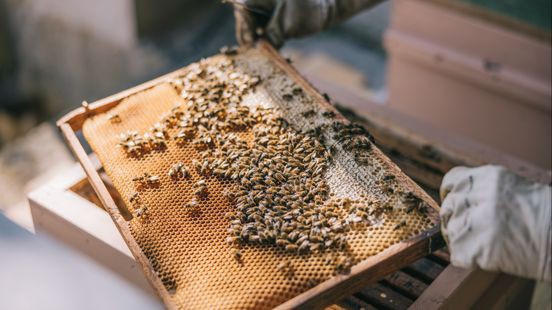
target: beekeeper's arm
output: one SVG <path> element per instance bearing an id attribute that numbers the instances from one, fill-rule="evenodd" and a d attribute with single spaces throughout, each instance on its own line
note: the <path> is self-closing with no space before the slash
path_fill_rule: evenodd
<path id="1" fill-rule="evenodd" d="M 530 182 L 499 166 L 483 166 L 476 168 L 456 167 L 446 174 L 441 187 L 442 206 L 440 212 L 443 234 L 447 241 L 451 255 L 451 263 L 456 266 L 468 268 L 479 268 L 491 271 L 498 271 L 539 280 L 551 281 L 551 244 L 552 240 L 551 221 L 551 186 Z"/>
<path id="2" fill-rule="evenodd" d="M 331 26 L 341 22 L 361 11 L 382 2 L 384 0 L 228 0 L 234 4 L 236 21 L 236 38 L 241 45 L 252 44 L 261 34 L 275 46 L 280 47 L 286 39 L 300 37 L 319 32 Z"/>

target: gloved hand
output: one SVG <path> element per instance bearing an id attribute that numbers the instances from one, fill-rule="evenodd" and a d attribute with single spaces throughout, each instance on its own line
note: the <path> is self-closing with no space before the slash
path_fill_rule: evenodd
<path id="1" fill-rule="evenodd" d="M 236 22 L 236 35 L 238 42 L 242 45 L 250 44 L 262 34 L 256 30 L 261 29 L 265 37 L 276 47 L 281 47 L 287 38 L 295 38 L 315 33 L 334 25 L 365 9 L 383 1 L 384 0 L 227 0 L 233 3 Z"/>
<path id="2" fill-rule="evenodd" d="M 491 271 L 498 271 L 539 280 L 551 281 L 551 187 L 530 182 L 499 166 L 488 166 L 474 168 L 456 167 L 446 174 L 441 187 L 442 206 L 440 212 L 443 235 L 447 241 L 451 255 L 451 263 L 456 266 L 468 268 L 479 268 Z"/>

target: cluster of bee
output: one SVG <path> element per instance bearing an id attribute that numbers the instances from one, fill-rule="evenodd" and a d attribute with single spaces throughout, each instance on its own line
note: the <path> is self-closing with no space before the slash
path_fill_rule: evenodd
<path id="1" fill-rule="evenodd" d="M 137 157 L 148 153 L 153 150 L 164 150 L 167 146 L 167 136 L 168 138 L 167 127 L 162 123 L 156 123 L 149 131 L 141 135 L 136 131 L 129 131 L 120 134 L 117 146 L 123 148 L 129 155 Z"/>
<path id="2" fill-rule="evenodd" d="M 148 209 L 148 205 L 143 202 L 139 194 L 140 193 L 135 193 L 130 197 L 129 202 L 133 205 L 134 209 L 133 215 L 137 218 L 141 218 L 146 215 L 147 215 Z"/>
<path id="3" fill-rule="evenodd" d="M 272 245 L 291 253 L 302 254 L 319 253 L 331 248 L 348 252 L 347 234 L 353 229 L 381 222 L 382 209 L 381 204 L 366 197 L 359 201 L 347 199 L 332 199 L 324 175 L 331 160 L 331 153 L 316 136 L 298 132 L 290 127 L 277 109 L 259 107 L 252 109 L 241 104 L 243 96 L 261 82 L 259 78 L 235 71 L 231 59 L 227 58 L 215 64 L 199 63 L 192 67 L 187 74 L 173 81 L 173 85 L 186 102 L 163 117 L 162 121 L 167 127 L 176 129 L 175 139 L 179 143 L 192 143 L 202 157 L 193 161 L 193 166 L 199 175 L 215 177 L 237 181 L 238 189 L 226 196 L 236 209 L 226 215 L 229 221 L 227 242 L 235 248 L 235 258 L 241 260 L 240 245 L 259 244 Z M 203 179 L 192 186 L 196 196 L 187 206 L 195 206 L 207 196 L 207 187 Z M 353 258 L 347 255 L 345 261 L 335 261 L 337 271 L 344 271 L 352 264 Z M 298 88 L 286 95 L 293 96 L 302 95 L 302 90 Z M 360 135 L 356 128 L 344 126 L 352 134 Z"/>
<path id="4" fill-rule="evenodd" d="M 149 174 L 150 173 L 144 173 L 143 175 L 139 176 L 133 178 L 132 181 L 136 183 L 138 188 L 149 188 L 158 186 L 160 183 L 160 179 L 158 176 Z"/>
<path id="5" fill-rule="evenodd" d="M 368 133 L 364 127 L 356 124 L 345 124 L 341 122 L 334 122 L 332 126 L 335 133 L 333 138 L 338 143 L 340 143 L 345 151 L 352 152 L 356 162 L 361 165 L 368 165 L 370 158 L 369 152 L 374 141 L 372 136 Z"/>
<path id="6" fill-rule="evenodd" d="M 186 167 L 184 163 L 179 162 L 179 163 L 174 164 L 170 169 L 169 168 L 168 175 L 171 179 L 176 180 L 182 179 L 190 177 L 190 173 L 187 167 Z"/>
<path id="7" fill-rule="evenodd" d="M 120 144 L 127 152 L 141 154 L 146 149 L 164 146 L 169 136 L 167 131 L 173 129 L 175 133 L 171 138 L 181 145 L 191 143 L 202 157 L 193 161 L 193 166 L 201 177 L 214 176 L 223 180 L 234 180 L 239 188 L 226 196 L 236 209 L 226 215 L 229 222 L 227 242 L 235 249 L 235 258 L 241 261 L 240 246 L 248 244 L 272 245 L 290 253 L 298 254 L 321 253 L 327 250 L 335 250 L 345 254 L 334 261 L 335 271 L 345 272 L 356 262 L 350 251 L 347 235 L 353 230 L 383 223 L 387 204 L 362 195 L 359 200 L 333 198 L 325 178 L 325 174 L 332 159 L 331 148 L 325 146 L 321 133 L 302 133 L 290 127 L 278 109 L 257 107 L 253 109 L 242 104 L 243 97 L 261 82 L 260 78 L 239 72 L 235 66 L 232 58 L 233 52 L 227 52 L 225 57 L 216 61 L 202 61 L 191 66 L 184 75 L 173 80 L 172 84 L 185 103 L 178 104 L 155 125 L 147 135 L 141 136 L 136 132 L 129 132 L 122 135 Z M 353 151 L 356 160 L 365 163 L 371 149 L 372 139 L 362 127 L 334 121 L 335 140 L 343 145 L 343 149 Z M 192 185 L 195 197 L 185 205 L 189 208 L 194 208 L 208 198 L 207 182 L 203 179 Z M 170 168 L 169 176 L 174 179 L 189 177 L 189 171 L 181 162 Z M 303 94 L 301 87 L 295 87 L 284 99 L 289 101 Z M 148 183 L 153 176 L 145 175 L 135 181 Z M 289 266 L 278 267 L 286 274 L 291 274 Z M 316 113 L 310 110 L 304 113 L 309 117 Z M 335 114 L 328 112 L 324 117 L 333 118 Z M 415 205 L 414 197 L 406 199 Z"/>
<path id="8" fill-rule="evenodd" d="M 138 191 L 140 191 L 149 188 L 158 187 L 160 184 L 160 179 L 158 176 L 149 174 L 150 173 L 144 173 L 144 174 L 133 178 L 132 180 L 135 184 Z M 148 212 L 148 205 L 144 203 L 139 193 L 135 192 L 129 199 L 129 201 L 133 207 L 134 211 L 133 214 L 135 218 L 142 218 L 146 216 Z"/>
<path id="9" fill-rule="evenodd" d="M 205 180 L 202 179 L 202 180 L 197 181 L 192 187 L 194 191 L 194 194 L 199 198 L 204 199 L 207 197 L 208 193 L 208 188 Z"/>

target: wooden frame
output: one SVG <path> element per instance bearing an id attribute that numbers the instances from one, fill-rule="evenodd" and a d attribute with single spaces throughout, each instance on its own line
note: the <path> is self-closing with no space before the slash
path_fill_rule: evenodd
<path id="1" fill-rule="evenodd" d="M 348 275 L 338 275 L 295 297 L 277 307 L 278 309 L 299 308 L 307 309 L 320 308 L 347 296 L 352 292 L 359 290 L 368 283 L 373 282 L 386 275 L 405 266 L 443 246 L 444 242 L 439 231 L 439 225 L 436 226 L 409 240 L 401 242 L 392 246 L 378 254 L 367 259 L 354 266 Z M 182 70 L 178 70 L 120 93 L 95 102 L 91 104 L 84 102 L 83 106 L 71 112 L 60 119 L 57 124 L 71 149 L 82 166 L 101 202 L 112 218 L 147 279 L 152 285 L 167 307 L 176 308 L 168 293 L 159 279 L 155 274 L 154 270 L 125 225 L 125 221 L 96 168 L 91 162 L 84 149 L 77 137 L 76 132 L 82 129 L 84 122 L 88 117 L 105 112 L 118 104 L 123 99 L 135 93 L 146 90 L 179 74 Z M 256 47 L 269 58 L 318 102 L 329 105 L 325 99 L 292 67 L 266 42 L 259 42 Z M 424 198 L 431 199 L 426 194 L 422 193 Z M 430 204 L 433 208 L 437 209 L 436 204 Z"/>

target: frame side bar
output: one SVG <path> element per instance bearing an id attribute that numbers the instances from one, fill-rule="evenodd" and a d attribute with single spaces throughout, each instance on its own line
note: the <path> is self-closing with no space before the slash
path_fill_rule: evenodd
<path id="1" fill-rule="evenodd" d="M 169 309 L 176 309 L 175 305 L 165 289 L 164 286 L 155 274 L 154 270 L 136 242 L 126 227 L 126 223 L 120 214 L 118 209 L 114 201 L 104 183 L 89 159 L 86 153 L 71 126 L 67 123 L 60 123 L 59 128 L 89 179 L 91 185 L 98 196 L 101 202 L 110 214 L 119 231 L 125 237 L 123 238 L 139 264 L 141 265 L 145 275 L 152 285 L 157 293 L 161 298 Z"/>

